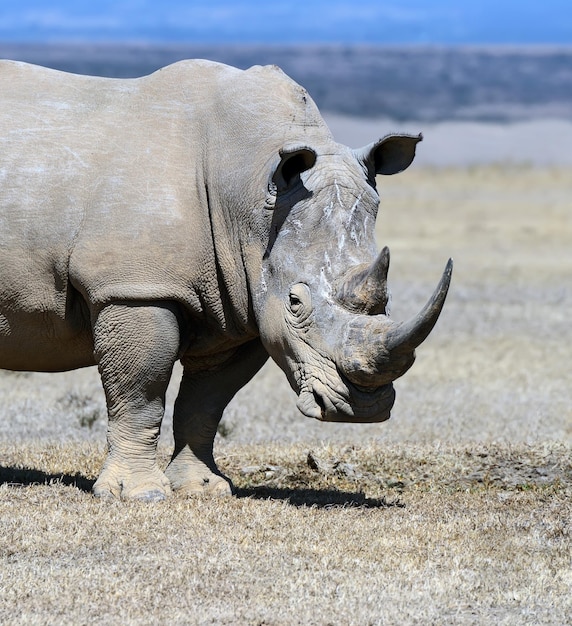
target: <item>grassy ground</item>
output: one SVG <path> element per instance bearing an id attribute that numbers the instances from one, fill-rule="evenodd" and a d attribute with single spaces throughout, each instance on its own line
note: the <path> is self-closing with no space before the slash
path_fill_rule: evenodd
<path id="1" fill-rule="evenodd" d="M 86 623 L 235 624 L 535 624 L 566 624 L 572 614 L 570 528 L 572 517 L 572 467 L 569 448 L 557 445 L 519 446 L 428 446 L 356 447 L 288 445 L 223 446 L 221 466 L 236 480 L 238 497 L 221 501 L 173 499 L 156 507 L 134 503 L 100 503 L 86 491 L 95 477 L 104 449 L 86 444 L 4 446 L 2 452 L 12 470 L 3 472 L 4 487 L 0 488 L 0 551 L 2 555 L 0 619 L 1 623 L 74 624 Z M 33 471 L 17 469 L 24 458 Z"/>
<path id="2" fill-rule="evenodd" d="M 416 365 L 397 385 L 397 402 L 391 421 L 376 425 L 315 424 L 298 414 L 282 374 L 270 365 L 235 398 L 224 419 L 216 452 L 221 465 L 237 484 L 237 498 L 218 501 L 173 499 L 158 505 L 98 502 L 88 493 L 102 461 L 105 428 L 103 396 L 93 370 L 57 375 L 0 373 L 0 623 L 13 624 L 195 624 L 566 624 L 572 622 L 572 391 L 569 383 L 572 297 L 572 171 L 505 166 L 446 170 L 415 169 L 383 181 L 379 236 L 392 249 L 393 312 L 398 319 L 412 314 L 430 294 L 449 255 L 455 258 L 454 281 L 444 314 L 430 339 L 420 348 Z M 169 415 L 165 424 L 161 455 L 165 464 L 170 448 Z"/>

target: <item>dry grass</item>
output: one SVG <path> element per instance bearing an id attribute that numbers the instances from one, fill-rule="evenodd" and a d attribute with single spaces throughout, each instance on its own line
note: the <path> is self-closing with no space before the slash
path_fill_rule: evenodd
<path id="1" fill-rule="evenodd" d="M 309 422 L 295 411 L 291 394 L 277 369 L 268 366 L 229 406 L 217 451 L 220 464 L 237 485 L 237 498 L 215 501 L 174 498 L 158 505 L 120 502 L 109 504 L 94 500 L 88 491 L 102 462 L 105 426 L 102 395 L 94 370 L 58 375 L 0 373 L 0 624 L 36 624 L 563 624 L 572 623 L 572 388 L 570 384 L 572 285 L 572 171 L 505 166 L 454 170 L 419 169 L 382 181 L 381 240 L 393 249 L 394 317 L 412 314 L 429 295 L 449 254 L 456 259 L 454 281 L 446 309 L 433 335 L 420 350 L 417 363 L 398 385 L 398 399 L 392 419 L 386 424 L 352 426 Z M 170 445 L 168 417 L 161 452 L 165 465 Z"/>
<path id="2" fill-rule="evenodd" d="M 315 449 L 289 445 L 223 446 L 220 465 L 235 478 L 239 497 L 219 501 L 174 499 L 157 506 L 121 502 L 110 505 L 95 501 L 88 492 L 104 450 L 90 444 L 47 445 L 3 446 L 2 455 L 12 470 L 3 470 L 0 494 L 0 552 L 2 556 L 0 618 L 1 623 L 177 623 L 256 624 L 533 623 L 564 624 L 572 614 L 571 524 L 572 520 L 572 457 L 566 446 L 395 446 L 388 449 L 326 446 Z"/>

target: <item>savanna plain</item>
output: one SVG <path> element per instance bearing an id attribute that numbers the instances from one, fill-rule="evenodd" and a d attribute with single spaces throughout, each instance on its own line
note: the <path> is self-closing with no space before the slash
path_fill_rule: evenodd
<path id="1" fill-rule="evenodd" d="M 382 199 L 378 225 L 379 244 L 392 248 L 393 317 L 400 320 L 416 312 L 430 295 L 449 256 L 454 257 L 455 269 L 446 309 L 429 339 L 419 348 L 416 365 L 396 383 L 397 401 L 390 421 L 372 425 L 319 424 L 299 415 L 283 374 L 271 363 L 233 400 L 220 427 L 216 450 L 219 466 L 235 481 L 236 497 L 218 500 L 173 498 L 158 504 L 98 501 L 89 493 L 104 456 L 105 406 L 95 369 L 60 374 L 0 373 L 0 624 L 501 624 L 572 624 L 572 381 L 570 368 L 572 337 L 572 169 L 504 164 L 451 168 L 413 167 L 403 174 L 378 181 Z M 170 407 L 163 426 L 160 455 L 165 466 L 172 446 Z M 168 395 L 171 407 L 181 371 L 177 370 Z"/>

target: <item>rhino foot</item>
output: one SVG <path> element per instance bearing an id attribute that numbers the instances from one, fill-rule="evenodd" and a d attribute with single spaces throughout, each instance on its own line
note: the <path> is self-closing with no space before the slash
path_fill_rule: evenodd
<path id="1" fill-rule="evenodd" d="M 183 496 L 203 496 L 212 497 L 229 496 L 233 494 L 233 487 L 231 481 L 219 472 L 215 473 L 204 464 L 200 462 L 183 464 L 175 460 L 166 468 L 166 474 L 170 481 L 172 490 L 177 493 Z"/>
<path id="2" fill-rule="evenodd" d="M 171 493 L 169 479 L 156 467 L 147 472 L 123 471 L 106 465 L 93 487 L 93 492 L 96 497 L 103 499 L 120 499 L 139 500 L 147 502 L 156 502 L 164 500 Z"/>
<path id="3" fill-rule="evenodd" d="M 231 496 L 233 493 L 232 485 L 229 480 L 212 474 L 212 478 L 189 481 L 177 487 L 173 486 L 173 490 L 180 495 L 189 497 L 194 496 L 221 497 Z"/>

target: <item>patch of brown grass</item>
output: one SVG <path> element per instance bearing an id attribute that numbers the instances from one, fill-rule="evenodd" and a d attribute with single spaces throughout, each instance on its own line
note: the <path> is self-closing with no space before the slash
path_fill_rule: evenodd
<path id="1" fill-rule="evenodd" d="M 100 466 L 104 448 L 86 444 L 53 445 L 21 444 L 1 447 L 0 528 L 0 622 L 17 624 L 146 623 L 286 624 L 481 623 L 565 623 L 572 614 L 571 584 L 572 450 L 563 445 L 507 446 L 319 446 L 290 445 L 221 446 L 220 465 L 236 481 L 237 497 L 220 500 L 174 498 L 157 506 L 129 502 L 99 503 L 87 491 Z"/>

